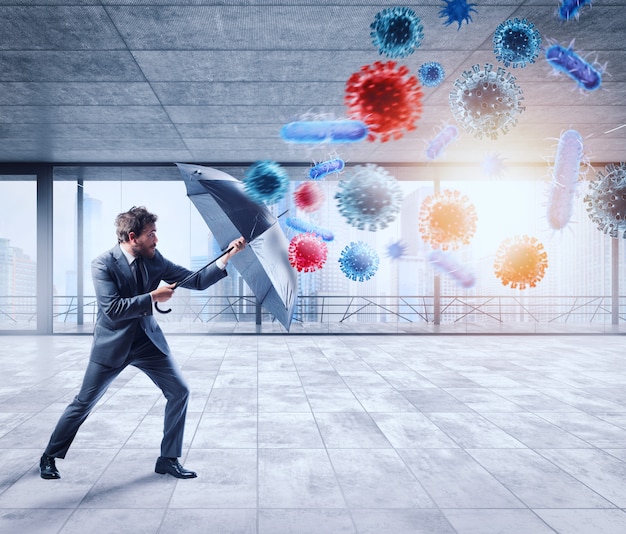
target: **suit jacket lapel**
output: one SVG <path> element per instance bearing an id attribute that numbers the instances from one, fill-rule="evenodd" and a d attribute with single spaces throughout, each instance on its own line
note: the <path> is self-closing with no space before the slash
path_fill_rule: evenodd
<path id="1" fill-rule="evenodd" d="M 121 249 L 121 247 L 118 243 L 113 249 L 113 256 L 115 260 L 117 265 L 120 270 L 128 280 L 130 285 L 134 288 L 135 292 L 137 292 L 137 284 L 136 279 L 126 258 Z"/>

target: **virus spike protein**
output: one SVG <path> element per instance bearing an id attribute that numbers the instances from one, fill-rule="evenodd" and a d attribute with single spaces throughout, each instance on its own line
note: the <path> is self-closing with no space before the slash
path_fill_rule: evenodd
<path id="1" fill-rule="evenodd" d="M 284 168 L 277 163 L 269 160 L 264 160 L 256 162 L 248 168 L 243 180 L 245 191 L 251 199 L 258 203 L 264 203 L 271 204 L 279 201 L 286 195 L 289 183 L 289 177 Z"/>
<path id="2" fill-rule="evenodd" d="M 362 282 L 370 279 L 377 272 L 379 264 L 379 258 L 377 253 L 368 245 L 362 241 L 352 242 L 343 249 L 339 259 L 340 267 L 345 276 L 354 281 Z"/>
<path id="3" fill-rule="evenodd" d="M 446 190 L 426 197 L 422 203 L 419 214 L 419 230 L 424 241 L 430 244 L 432 248 L 445 250 L 449 248 L 456 249 L 465 244 L 469 243 L 475 232 L 477 217 L 474 205 L 469 202 L 469 198 L 456 190 Z"/>
<path id="4" fill-rule="evenodd" d="M 340 213 L 345 217 L 348 223 L 359 229 L 367 229 L 371 231 L 387 227 L 388 223 L 394 220 L 400 208 L 402 197 L 402 192 L 397 180 L 388 173 L 384 168 L 371 164 L 363 166 L 359 165 L 355 166 L 349 178 L 339 182 L 339 189 L 335 195 Z"/>
<path id="5" fill-rule="evenodd" d="M 493 39 L 494 50 L 497 60 L 502 62 L 507 68 L 510 64 L 513 68 L 519 67 L 523 68 L 529 63 L 534 63 L 539 54 L 542 40 L 539 33 L 533 24 L 524 19 L 513 18 L 505 21 L 497 26 Z"/>
<path id="6" fill-rule="evenodd" d="M 422 110 L 422 90 L 417 78 L 409 75 L 409 69 L 405 66 L 396 67 L 396 63 L 392 61 L 384 63 L 378 61 L 373 64 L 363 66 L 359 71 L 352 74 L 346 84 L 345 103 L 352 118 L 363 121 L 369 128 L 368 140 L 373 141 L 378 139 L 382 142 L 401 138 L 405 132 L 416 130 L 415 122 L 420 118 Z"/>
<path id="7" fill-rule="evenodd" d="M 588 215 L 593 223 L 597 225 L 598 229 L 613 238 L 626 238 L 626 163 L 622 162 L 618 164 L 608 164 L 603 171 L 597 172 L 597 179 L 589 184 L 589 191 L 584 198 Z"/>
<path id="8" fill-rule="evenodd" d="M 533 287 L 543 278 L 548 265 L 547 255 L 542 244 L 535 237 L 523 236 L 516 236 L 504 240 L 498 248 L 494 262 L 494 273 L 501 281 L 502 285 L 523 290 L 528 286 Z"/>
<path id="9" fill-rule="evenodd" d="M 313 272 L 322 268 L 327 260 L 328 250 L 327 246 L 320 237 L 310 233 L 299 234 L 292 238 L 289 245 L 288 256 L 290 264 L 299 272 Z"/>
<path id="10" fill-rule="evenodd" d="M 447 26 L 455 22 L 458 22 L 457 32 L 461 27 L 463 21 L 467 24 L 472 21 L 471 12 L 478 13 L 473 7 L 476 3 L 469 3 L 465 0 L 444 0 L 445 5 L 443 7 L 439 12 L 439 18 L 446 18 L 443 24 Z"/>
<path id="11" fill-rule="evenodd" d="M 372 42 L 378 49 L 380 54 L 392 58 L 405 58 L 412 54 L 421 44 L 424 37 L 423 26 L 420 19 L 413 10 L 407 7 L 392 7 L 381 11 L 376 14 L 374 22 L 370 25 Z"/>

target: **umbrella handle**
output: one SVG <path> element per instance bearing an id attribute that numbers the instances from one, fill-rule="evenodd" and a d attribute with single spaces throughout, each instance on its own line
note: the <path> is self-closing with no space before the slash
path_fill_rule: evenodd
<path id="1" fill-rule="evenodd" d="M 171 312 L 173 310 L 170 308 L 166 310 L 163 310 L 159 308 L 158 303 L 159 302 L 155 302 L 155 309 L 162 314 L 167 314 Z"/>
<path id="2" fill-rule="evenodd" d="M 166 309 L 168 310 L 163 310 L 159 308 L 158 304 L 160 303 L 156 302 L 155 303 L 155 308 L 159 313 L 163 314 L 167 314 L 171 312 L 173 310 L 170 308 Z M 177 286 L 178 288 L 179 283 L 174 283 L 174 290 Z"/>

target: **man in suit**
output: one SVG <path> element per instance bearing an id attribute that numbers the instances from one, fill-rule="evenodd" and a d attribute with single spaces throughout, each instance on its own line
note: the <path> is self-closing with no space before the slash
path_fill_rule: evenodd
<path id="1" fill-rule="evenodd" d="M 80 391 L 61 416 L 40 461 L 40 476 L 45 479 L 59 479 L 60 475 L 55 463 L 55 458 L 64 458 L 79 428 L 115 378 L 129 365 L 139 368 L 161 389 L 167 401 L 165 409 L 163 438 L 161 444 L 161 455 L 156 462 L 155 471 L 160 474 L 169 474 L 178 478 L 196 478 L 196 473 L 185 468 L 177 461 L 181 454 L 189 390 L 173 358 L 163 333 L 153 315 L 153 303 L 164 303 L 172 297 L 176 284 L 190 275 L 190 271 L 166 259 L 157 251 L 156 216 L 142 207 L 133 207 L 129 211 L 118 215 L 115 222 L 119 244 L 92 261 L 92 271 L 98 307 L 90 358 Z M 229 259 L 245 247 L 245 240 L 241 237 L 230 242 L 231 250 L 181 287 L 200 290 L 205 289 L 227 275 L 224 269 Z M 162 280 L 169 284 L 158 287 Z"/>

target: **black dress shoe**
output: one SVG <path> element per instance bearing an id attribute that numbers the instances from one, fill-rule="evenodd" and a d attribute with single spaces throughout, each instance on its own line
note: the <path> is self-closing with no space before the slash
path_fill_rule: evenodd
<path id="1" fill-rule="evenodd" d="M 46 479 L 60 479 L 60 474 L 56 467 L 55 462 L 55 458 L 47 455 L 44 453 L 40 460 L 40 474 L 41 478 Z"/>
<path id="2" fill-rule="evenodd" d="M 169 474 L 177 478 L 196 478 L 197 474 L 193 471 L 187 470 L 180 464 L 177 458 L 169 458 L 160 456 L 157 460 L 155 468 L 155 472 L 159 474 Z"/>

